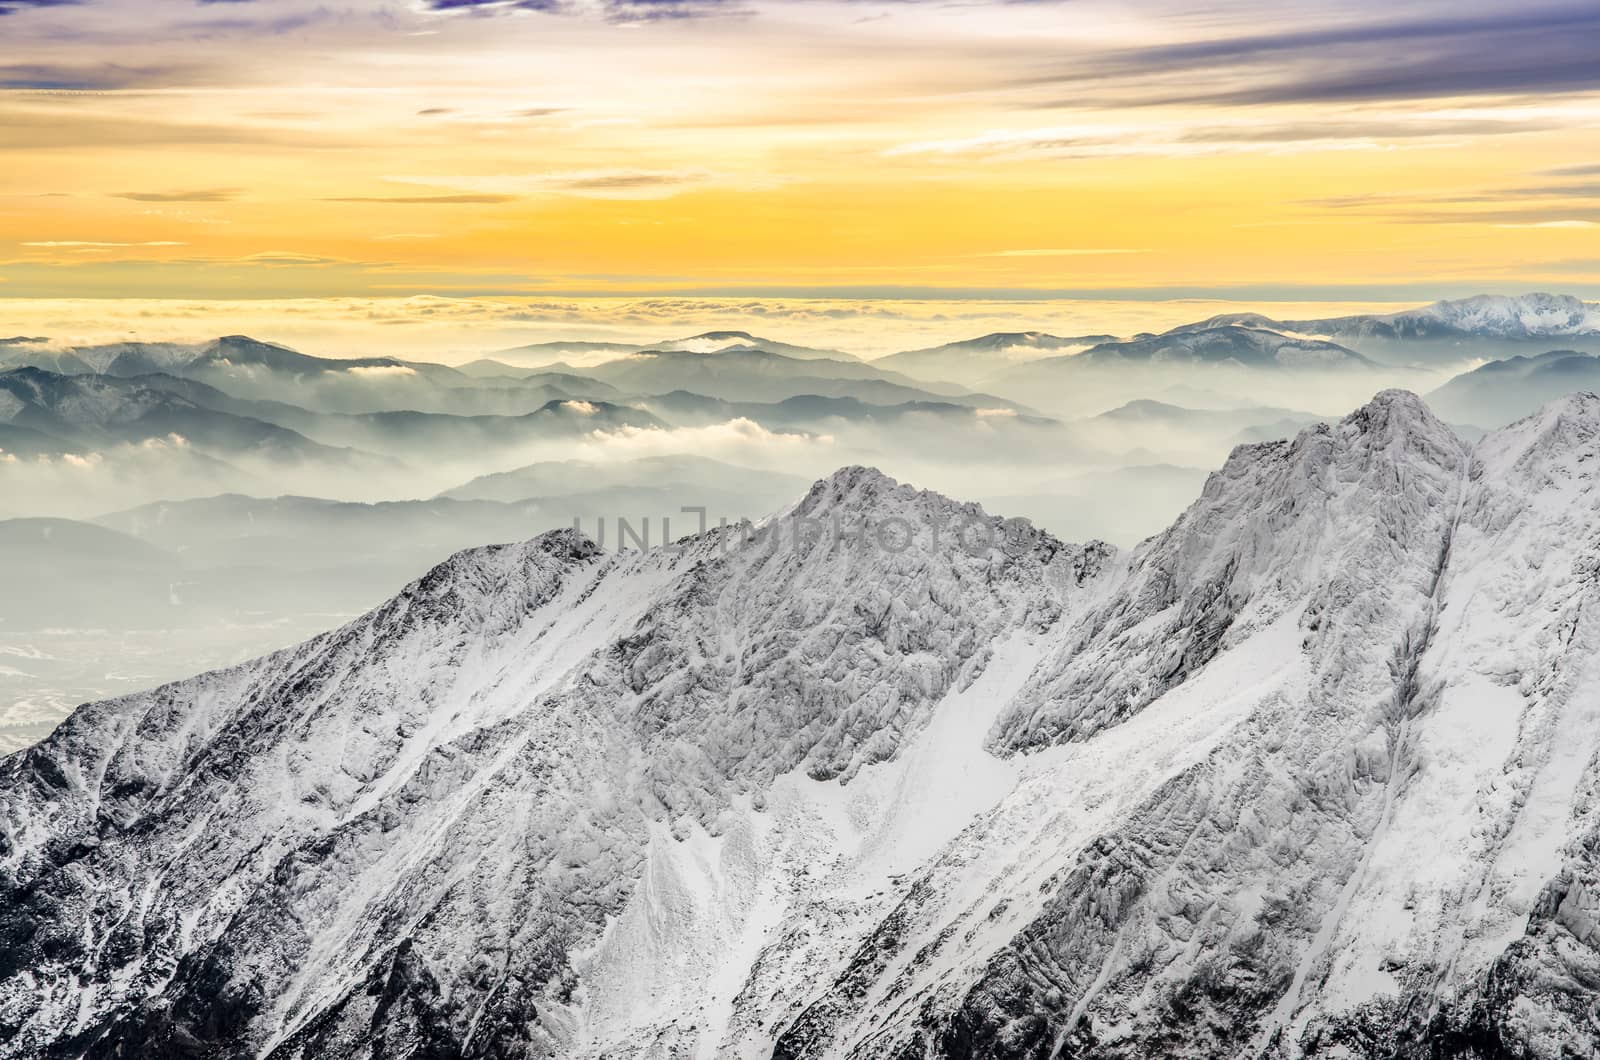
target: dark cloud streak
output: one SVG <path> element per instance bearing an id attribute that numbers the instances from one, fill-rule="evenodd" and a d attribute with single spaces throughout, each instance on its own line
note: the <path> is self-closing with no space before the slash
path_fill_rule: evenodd
<path id="1" fill-rule="evenodd" d="M 744 13 L 744 9 L 735 7 L 723 0 L 606 0 L 604 17 L 610 22 L 631 23 L 703 17 L 710 15 Z M 532 12 L 558 14 L 573 13 L 576 9 L 566 0 L 427 0 L 426 9 L 439 13 L 460 13 L 489 16 Z"/>
<path id="2" fill-rule="evenodd" d="M 1506 121 L 1487 119 L 1406 120 L 1382 117 L 1274 124 L 1252 127 L 1236 125 L 1207 126 L 1188 131 L 1179 138 L 1186 143 L 1281 142 L 1288 143 L 1359 139 L 1400 140 L 1452 137 L 1477 137 L 1560 129 L 1566 126 L 1554 121 Z"/>
<path id="3" fill-rule="evenodd" d="M 1521 197 L 1583 199 L 1581 200 L 1600 199 L 1600 181 L 1583 183 L 1521 187 L 1507 191 L 1506 195 Z"/>
<path id="4" fill-rule="evenodd" d="M 1081 56 L 1069 70 L 1020 81 L 1022 85 L 1102 83 L 1123 103 L 1154 105 L 1187 103 L 1256 104 L 1364 102 L 1382 100 L 1586 91 L 1600 88 L 1600 65 L 1593 42 L 1600 36 L 1600 5 L 1554 7 L 1528 6 L 1489 14 L 1453 13 L 1406 19 L 1381 19 L 1367 12 L 1358 22 L 1276 33 L 1245 35 Z M 1073 106 L 1075 101 L 1067 98 L 1054 105 Z"/>
<path id="5" fill-rule="evenodd" d="M 81 0 L 0 0 L 0 16 L 14 15 L 23 11 L 64 6 L 75 6 Z"/>
<path id="6" fill-rule="evenodd" d="M 67 92 L 102 92 L 171 87 L 193 81 L 200 72 L 198 67 L 176 65 L 133 67 L 113 63 L 83 64 L 20 63 L 0 65 L 0 89 Z"/>

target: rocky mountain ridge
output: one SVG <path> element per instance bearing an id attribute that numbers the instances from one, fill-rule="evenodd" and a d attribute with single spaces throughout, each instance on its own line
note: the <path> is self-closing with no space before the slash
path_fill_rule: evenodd
<path id="1" fill-rule="evenodd" d="M 1571 1057 L 1596 1048 L 1600 980 L 1596 571 L 1600 571 L 1600 398 L 1576 395 L 1468 447 L 1411 395 L 1389 391 L 1337 424 L 1314 424 L 1291 441 L 1240 447 L 1173 527 L 1130 552 L 1074 545 L 856 467 L 838 472 L 769 524 L 712 529 L 665 550 L 609 556 L 571 531 L 459 555 L 352 625 L 251 664 L 80 710 L 42 745 L 0 761 L 0 1056 L 513 1057 Z"/>

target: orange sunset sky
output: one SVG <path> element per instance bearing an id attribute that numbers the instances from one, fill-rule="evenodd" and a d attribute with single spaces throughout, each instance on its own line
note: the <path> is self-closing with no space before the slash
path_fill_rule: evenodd
<path id="1" fill-rule="evenodd" d="M 1207 298 L 1407 302 L 1480 290 L 1600 291 L 1600 10 L 1591 5 L 1307 3 L 897 2 L 651 0 L 391 3 L 0 0 L 0 304 L 71 298 L 252 299 L 435 296 L 958 298 Z"/>

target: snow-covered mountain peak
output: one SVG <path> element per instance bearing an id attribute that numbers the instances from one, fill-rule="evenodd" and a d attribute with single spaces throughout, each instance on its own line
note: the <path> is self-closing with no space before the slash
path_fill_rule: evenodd
<path id="1" fill-rule="evenodd" d="M 1440 454 L 1455 454 L 1462 450 L 1462 442 L 1448 426 L 1433 413 L 1422 399 L 1408 390 L 1389 389 L 1379 393 L 1367 404 L 1347 415 L 1339 424 L 1338 430 L 1368 448 L 1389 448 L 1393 457 L 1400 458 L 1413 449 L 1420 451 L 1431 460 L 1437 460 Z"/>
<path id="2" fill-rule="evenodd" d="M 1593 422 L 1600 419 L 1600 395 L 1593 391 L 1578 391 L 1563 396 L 1545 406 L 1536 417 L 1545 420 L 1576 421 Z"/>
<path id="3" fill-rule="evenodd" d="M 1489 474 L 1508 479 L 1515 469 L 1525 472 L 1541 469 L 1539 476 L 1588 477 L 1600 456 L 1600 396 L 1590 392 L 1577 392 L 1552 402 L 1534 414 L 1486 435 L 1474 448 L 1474 454 Z"/>
<path id="4" fill-rule="evenodd" d="M 205 347 L 203 355 L 230 357 L 258 355 L 263 352 L 280 353 L 298 353 L 291 348 L 282 344 L 258 339 L 242 334 L 220 336 Z"/>
<path id="5" fill-rule="evenodd" d="M 1290 440 L 1238 446 L 1174 525 L 1129 555 L 1122 580 L 1099 596 L 1054 653 L 1036 671 L 995 732 L 996 748 L 1012 750 L 1087 739 L 1136 713 L 1208 665 L 1218 654 L 1250 641 L 1285 616 L 1309 607 L 1318 612 L 1349 607 L 1352 599 L 1388 599 L 1425 594 L 1437 574 L 1439 554 L 1464 481 L 1468 449 L 1414 394 L 1386 390 L 1336 425 L 1314 424 Z"/>
<path id="6" fill-rule="evenodd" d="M 1273 331 L 1281 328 L 1280 323 L 1258 312 L 1238 312 L 1215 315 L 1203 320 L 1187 324 L 1171 329 L 1172 332 L 1203 331 L 1232 326 L 1264 331 Z"/>
<path id="7" fill-rule="evenodd" d="M 902 483 L 874 468 L 849 465 L 815 484 L 793 509 L 795 516 L 810 518 L 837 516 L 842 519 L 858 519 L 874 525 L 892 519 L 905 519 L 917 525 L 956 512 L 968 513 L 987 522 L 991 519 L 978 505 L 954 500 L 941 494 Z"/>
<path id="8" fill-rule="evenodd" d="M 1238 318 L 1227 317 L 1190 326 L 1181 327 L 1156 335 L 1142 334 L 1130 340 L 1119 340 L 1100 344 L 1074 357 L 1049 359 L 1046 364 L 1113 364 L 1126 361 L 1182 365 L 1228 365 L 1242 367 L 1296 370 L 1352 369 L 1370 367 L 1372 363 L 1357 352 L 1333 342 L 1302 337 L 1236 322 Z"/>
<path id="9" fill-rule="evenodd" d="M 604 554 L 602 548 L 575 528 L 551 530 L 525 542 L 483 546 L 453 554 L 403 591 L 400 599 L 424 600 L 446 612 L 463 613 L 472 601 L 521 603 L 517 598 L 529 583 L 541 582 L 574 564 L 598 561 Z"/>
<path id="10" fill-rule="evenodd" d="M 1196 503 L 1197 509 L 1227 496 L 1240 506 L 1239 514 L 1260 507 L 1265 498 L 1251 495 L 1250 491 L 1277 488 L 1288 497 L 1298 490 L 1332 490 L 1334 482 L 1352 482 L 1352 474 L 1388 490 L 1404 471 L 1427 467 L 1451 475 L 1459 470 L 1467 448 L 1460 438 L 1412 392 L 1389 388 L 1333 424 L 1315 422 L 1292 439 L 1240 445 L 1234 449 Z M 1289 475 L 1280 487 L 1267 487 L 1266 480 Z M 1182 529 L 1183 518 L 1168 533 Z"/>
<path id="11" fill-rule="evenodd" d="M 1479 335 L 1506 338 L 1592 334 L 1600 331 L 1600 306 L 1584 302 L 1574 296 L 1536 292 L 1517 296 L 1481 295 L 1459 300 L 1438 301 L 1415 314 L 1435 320 L 1461 331 Z"/>
<path id="12" fill-rule="evenodd" d="M 1600 304 L 1585 302 L 1573 296 L 1538 292 L 1516 296 L 1480 295 L 1462 299 L 1439 301 L 1427 306 L 1385 314 L 1366 314 L 1316 320 L 1287 321 L 1278 326 L 1297 332 L 1330 336 L 1365 349 L 1362 343 L 1376 343 L 1380 349 L 1400 342 L 1409 351 L 1431 358 L 1446 357 L 1453 361 L 1461 357 L 1461 347 L 1480 340 L 1494 344 L 1509 343 L 1523 350 L 1547 339 L 1600 336 Z M 1400 348 L 1389 350 L 1392 357 Z"/>
<path id="13" fill-rule="evenodd" d="M 1027 331 L 1023 332 L 1002 332 L 990 333 L 962 343 L 976 349 L 1003 349 L 1011 347 L 1052 349 L 1066 344 L 1071 341 L 1049 333 L 1038 331 Z"/>
<path id="14" fill-rule="evenodd" d="M 1436 420 L 1424 401 L 1413 392 L 1398 388 L 1390 388 L 1378 392 L 1368 403 L 1347 414 L 1345 421 L 1398 417 L 1409 420 Z"/>
<path id="15" fill-rule="evenodd" d="M 789 546 L 799 537 L 802 551 L 865 551 L 853 564 L 869 576 L 918 570 L 938 576 L 967 577 L 981 569 L 1004 585 L 1024 570 L 1036 571 L 1058 589 L 1074 589 L 1096 579 L 1112 564 L 1117 550 L 1103 541 L 1067 545 L 1026 520 L 993 515 L 976 502 L 960 502 L 937 492 L 901 483 L 872 467 L 846 467 L 814 485 L 804 498 L 764 526 L 771 539 Z M 1034 601 L 1054 616 L 1057 603 L 1043 603 L 1049 594 Z"/>
<path id="16" fill-rule="evenodd" d="M 800 505 L 801 509 L 812 509 L 823 506 L 829 507 L 852 504 L 870 504 L 902 488 L 899 482 L 875 468 L 859 465 L 851 465 L 840 469 L 815 484 Z"/>

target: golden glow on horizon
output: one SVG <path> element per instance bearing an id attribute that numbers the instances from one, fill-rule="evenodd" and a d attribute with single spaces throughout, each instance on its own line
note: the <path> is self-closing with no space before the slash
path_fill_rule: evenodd
<path id="1" fill-rule="evenodd" d="M 1270 283 L 1326 298 L 1348 289 L 1591 287 L 1600 282 L 1598 178 L 1560 178 L 1600 159 L 1600 93 L 1416 96 L 1361 100 L 1149 101 L 1167 70 L 1116 69 L 1087 83 L 1061 83 L 1062 64 L 1106 62 L 1158 45 L 1242 32 L 1241 27 L 1138 14 L 1123 6 L 770 4 L 744 15 L 621 25 L 573 16 L 444 17 L 386 3 L 331 17 L 308 5 L 228 5 L 230 18 L 201 23 L 192 4 L 53 7 L 7 15 L 0 29 L 30 45 L 27 68 L 0 66 L 0 93 L 0 294 L 16 297 L 284 297 L 437 294 L 1009 290 L 1226 292 Z M 1267 76 L 1244 65 L 1181 82 L 1196 98 Z M 304 24 L 264 28 L 299 11 Z"/>
<path id="2" fill-rule="evenodd" d="M 223 332 L 251 334 L 322 356 L 367 356 L 376 353 L 453 364 L 479 359 L 488 352 L 531 343 L 600 340 L 644 344 L 711 331 L 746 330 L 768 337 L 869 358 L 1022 327 L 1062 335 L 1133 335 L 1249 308 L 1277 319 L 1307 319 L 1406 310 L 1412 303 L 1253 300 L 1247 304 L 1209 299 L 1129 300 L 831 299 L 639 297 L 571 298 L 548 297 L 472 298 L 431 296 L 217 300 L 99 299 L 12 299 L 5 303 L 6 326 L 23 335 L 46 337 L 45 347 L 59 348 L 125 341 L 209 342 Z"/>

